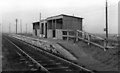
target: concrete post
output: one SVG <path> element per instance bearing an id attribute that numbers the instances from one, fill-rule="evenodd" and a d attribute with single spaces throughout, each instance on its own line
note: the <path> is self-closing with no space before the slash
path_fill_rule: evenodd
<path id="1" fill-rule="evenodd" d="M 41 37 L 41 32 L 42 34 L 41 29 L 41 12 L 40 14 L 39 25 L 39 30 L 40 28 L 39 33 L 39 37 Z"/>
<path id="2" fill-rule="evenodd" d="M 9 33 L 11 33 L 11 23 L 9 23 Z"/>
<path id="3" fill-rule="evenodd" d="M 45 30 L 46 26 L 45 25 L 46 25 L 44 21 L 44 30 L 43 29 L 44 33 L 43 31 L 44 38 L 45 36 Z"/>
<path id="4" fill-rule="evenodd" d="M 52 22 L 51 21 L 52 27 L 52 31 L 53 29 L 53 20 L 51 20 Z"/>
<path id="5" fill-rule="evenodd" d="M 87 36 L 88 41 L 89 41 L 90 41 L 90 35 L 88 33 Z M 88 45 L 90 45 L 90 43 L 88 42 Z"/>
<path id="6" fill-rule="evenodd" d="M 51 20 L 51 24 L 52 24 L 50 31 L 52 32 L 49 32 L 50 36 L 49 37 L 53 38 L 53 29 L 54 31 L 53 26 L 53 20 Z"/>
<path id="7" fill-rule="evenodd" d="M 57 34 L 56 31 L 56 23 L 57 25 L 56 20 L 55 18 L 55 38 Z"/>
<path id="8" fill-rule="evenodd" d="M 18 19 L 16 19 L 16 35 L 17 33 L 17 25 Z"/>
<path id="9" fill-rule="evenodd" d="M 86 33 L 82 32 L 82 38 L 85 38 L 85 34 Z"/>
<path id="10" fill-rule="evenodd" d="M 41 37 L 41 32 L 42 34 L 41 29 L 41 22 L 40 20 L 39 27 L 39 34 L 40 32 L 39 36 Z"/>

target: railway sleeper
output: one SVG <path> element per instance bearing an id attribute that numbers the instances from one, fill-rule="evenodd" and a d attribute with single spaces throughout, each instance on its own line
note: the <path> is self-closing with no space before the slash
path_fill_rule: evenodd
<path id="1" fill-rule="evenodd" d="M 48 63 L 50 64 L 42 64 L 43 66 L 50 65 L 63 65 L 60 63 L 52 63 L 54 64 Z"/>
<path id="2" fill-rule="evenodd" d="M 63 69 L 59 68 L 61 69 L 54 69 L 48 70 L 52 73 L 79 73 L 79 71 L 75 70 L 67 69 Z"/>
<path id="3" fill-rule="evenodd" d="M 47 70 L 51 70 L 60 69 L 64 69 L 62 70 L 67 69 L 69 69 L 69 67 L 66 67 L 63 66 L 59 67 L 54 67 L 46 68 Z"/>
<path id="4" fill-rule="evenodd" d="M 45 61 L 37 61 L 38 63 L 43 64 L 52 64 L 52 62 L 44 60 Z"/>

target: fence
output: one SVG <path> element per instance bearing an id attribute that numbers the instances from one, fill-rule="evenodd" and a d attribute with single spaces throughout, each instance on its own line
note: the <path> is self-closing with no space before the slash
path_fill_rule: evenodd
<path id="1" fill-rule="evenodd" d="M 88 43 L 89 46 L 91 44 L 101 48 L 105 50 L 107 49 L 105 49 L 107 44 L 105 39 L 102 38 L 97 36 L 83 31 L 77 30 L 62 30 L 62 34 L 63 40 L 72 40 L 70 39 L 77 41 L 81 40 Z"/>
<path id="2" fill-rule="evenodd" d="M 73 30 L 62 30 L 62 36 L 63 40 L 77 39 L 76 38 L 76 32 Z"/>

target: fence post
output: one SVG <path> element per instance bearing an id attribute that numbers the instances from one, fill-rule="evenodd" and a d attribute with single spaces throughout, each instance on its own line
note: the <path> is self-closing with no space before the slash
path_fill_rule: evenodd
<path id="1" fill-rule="evenodd" d="M 69 39 L 69 33 L 67 29 L 67 42 Z"/>
<path id="2" fill-rule="evenodd" d="M 104 41 L 104 51 L 106 51 L 107 43 L 106 42 L 106 38 Z"/>
<path id="3" fill-rule="evenodd" d="M 86 33 L 82 32 L 82 38 L 85 38 L 85 34 Z"/>
<path id="4" fill-rule="evenodd" d="M 78 32 L 76 30 L 76 43 L 78 40 Z"/>
<path id="5" fill-rule="evenodd" d="M 90 35 L 88 33 L 87 36 L 88 41 L 89 41 L 90 41 Z M 90 43 L 88 42 L 88 45 L 90 45 Z"/>

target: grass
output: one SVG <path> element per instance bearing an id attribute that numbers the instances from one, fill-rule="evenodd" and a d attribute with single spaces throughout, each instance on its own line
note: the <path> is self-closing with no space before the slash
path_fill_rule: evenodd
<path id="1" fill-rule="evenodd" d="M 78 45 L 77 46 L 79 47 L 79 49 L 78 48 L 75 53 L 75 49 L 77 48 L 71 48 L 72 49 L 68 48 L 68 46 L 68 45 L 64 43 L 60 43 L 60 45 L 68 51 L 72 53 L 70 54 L 72 54 L 77 58 L 78 58 L 80 54 L 78 53 L 77 52 L 81 50 L 79 50 L 80 49 L 84 49 L 82 50 L 87 54 L 88 54 L 96 60 L 100 62 L 105 65 L 107 66 L 105 68 L 109 67 L 111 71 L 112 70 L 115 70 L 115 72 L 118 68 L 118 64 L 119 64 L 118 60 L 118 56 L 120 53 L 120 51 L 118 51 L 118 47 L 111 49 L 113 48 L 106 50 L 108 51 L 102 51 L 104 50 L 100 48 L 92 45 L 86 45 L 88 44 L 82 41 L 80 41 L 76 43 L 74 43 Z M 67 42 L 70 44 L 71 43 L 69 42 L 73 43 L 75 41 L 71 41 Z M 71 46 L 72 45 L 73 45 L 72 43 Z M 70 46 L 69 44 L 69 48 Z M 107 68 L 106 70 L 108 70 Z"/>
<path id="2" fill-rule="evenodd" d="M 58 44 L 66 50 L 71 52 L 70 53 L 75 57 L 78 58 L 78 56 L 74 55 L 76 54 L 66 48 L 63 44 L 59 43 L 56 44 Z"/>
<path id="3" fill-rule="evenodd" d="M 97 47 L 93 46 L 89 46 L 79 42 L 78 45 L 82 46 L 84 51 L 87 53 L 88 53 L 95 59 L 106 65 L 111 66 L 109 67 L 118 69 L 118 63 L 119 65 L 118 56 L 120 53 L 120 51 L 118 51 L 118 47 L 117 47 L 113 49 L 108 49 L 107 51 L 103 51 L 103 50 Z"/>

